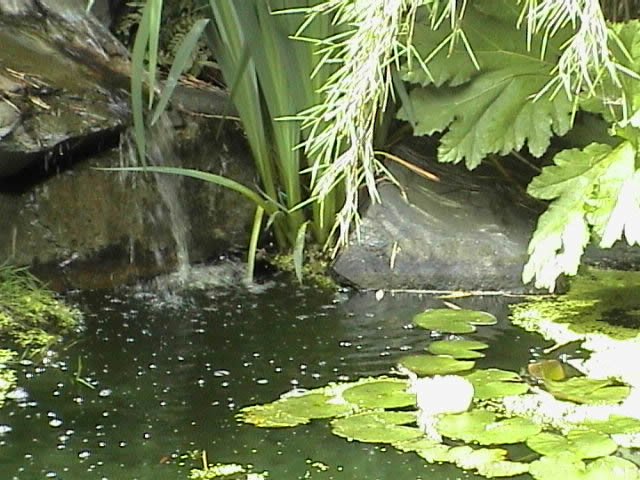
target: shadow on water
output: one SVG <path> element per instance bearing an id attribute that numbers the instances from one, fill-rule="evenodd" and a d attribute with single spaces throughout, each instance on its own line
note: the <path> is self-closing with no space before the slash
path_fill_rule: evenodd
<path id="1" fill-rule="evenodd" d="M 385 446 L 347 442 L 330 434 L 327 420 L 291 429 L 261 429 L 236 423 L 234 415 L 241 406 L 271 401 L 292 387 L 315 388 L 331 382 L 387 373 L 403 354 L 422 351 L 431 340 L 427 331 L 411 327 L 411 317 L 426 308 L 442 306 L 442 301 L 432 297 L 388 296 L 378 303 L 373 294 L 333 295 L 283 282 L 255 294 L 241 288 L 204 290 L 183 294 L 180 303 L 169 303 L 152 293 L 137 292 L 81 293 L 74 299 L 85 313 L 87 328 L 80 341 L 60 355 L 58 365 L 44 367 L 22 366 L 20 382 L 30 394 L 24 403 L 11 402 L 0 411 L 0 424 L 10 425 L 12 431 L 0 437 L 2 479 L 32 480 L 39 479 L 187 479 L 189 468 L 177 466 L 176 456 L 192 449 L 207 449 L 210 461 L 252 463 L 258 471 L 268 470 L 273 479 L 323 478 L 328 479 L 445 479 L 476 478 L 449 466 L 429 466 L 414 454 L 401 454 Z M 500 319 L 495 327 L 483 327 L 468 337 L 489 342 L 493 347 L 488 357 L 477 365 L 520 370 L 536 349 L 542 347 L 540 340 L 507 324 L 507 298 L 490 297 L 453 300 L 462 307 L 491 311 Z M 95 386 L 93 390 L 73 380 L 79 369 L 80 376 Z M 310 462 L 322 462 L 330 468 L 325 472 L 316 470 Z"/>

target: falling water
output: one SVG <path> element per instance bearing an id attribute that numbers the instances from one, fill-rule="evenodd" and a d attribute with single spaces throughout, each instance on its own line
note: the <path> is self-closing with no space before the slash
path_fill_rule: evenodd
<path id="1" fill-rule="evenodd" d="M 157 189 L 163 204 L 159 219 L 167 213 L 174 242 L 178 276 L 182 277 L 186 276 L 189 264 L 188 233 L 188 218 L 180 195 L 183 179 L 180 175 L 176 175 L 153 173 Z M 175 138 L 174 129 L 167 115 L 162 115 L 148 133 L 147 154 L 147 161 L 149 165 L 160 166 L 180 166 L 175 150 Z M 132 140 L 128 135 L 122 150 L 123 164 L 130 166 L 138 165 L 138 157 Z M 153 248 L 157 264 L 164 264 L 164 259 L 160 247 Z"/>

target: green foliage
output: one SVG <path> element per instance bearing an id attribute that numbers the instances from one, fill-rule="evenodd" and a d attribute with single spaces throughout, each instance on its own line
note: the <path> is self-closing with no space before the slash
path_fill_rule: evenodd
<path id="1" fill-rule="evenodd" d="M 431 309 L 416 315 L 413 319 L 413 323 L 418 326 L 426 329 L 435 330 L 442 333 L 452 333 L 459 334 L 476 332 L 476 326 L 493 325 L 498 322 L 491 313 L 461 309 Z"/>
<path id="2" fill-rule="evenodd" d="M 34 277 L 29 274 L 24 270 L 7 267 L 0 267 L 0 340 L 13 347 L 31 356 L 41 354 L 59 340 L 61 335 L 71 332 L 77 326 L 80 319 L 80 312 L 62 303 Z"/>
<path id="3" fill-rule="evenodd" d="M 553 201 L 539 219 L 537 227 L 529 246 L 530 258 L 523 271 L 523 281 L 528 282 L 535 276 L 535 287 L 553 289 L 556 278 L 563 273 L 575 275 L 580 264 L 580 259 L 593 231 L 600 239 L 600 247 L 609 247 L 624 234 L 630 244 L 640 242 L 640 176 L 635 167 L 636 150 L 631 142 L 625 141 L 614 149 L 608 145 L 594 143 L 581 150 L 565 150 L 554 157 L 554 165 L 544 168 L 541 174 L 529 184 L 528 193 L 537 198 Z"/>
<path id="4" fill-rule="evenodd" d="M 598 432 L 581 429 L 573 429 L 563 436 L 547 432 L 542 432 L 527 439 L 527 446 L 541 455 L 556 456 L 560 453 L 569 453 L 577 459 L 584 459 L 601 457 L 609 455 L 615 452 L 618 447 L 616 443 L 612 441 L 608 435 Z"/>
<path id="5" fill-rule="evenodd" d="M 410 355 L 402 357 L 399 363 L 404 367 L 414 372 L 419 375 L 442 375 L 469 370 L 474 367 L 475 362 L 469 361 L 458 360 L 452 357 L 446 356 L 438 356 L 425 354 L 423 355 Z"/>
<path id="6" fill-rule="evenodd" d="M 484 357 L 483 353 L 476 351 L 488 348 L 488 345 L 482 342 L 470 340 L 439 340 L 431 343 L 428 348 L 429 352 L 435 355 L 448 355 L 457 359 L 474 359 Z"/>
<path id="7" fill-rule="evenodd" d="M 555 480 L 559 479 L 576 480 L 638 480 L 639 476 L 638 468 L 633 463 L 618 457 L 614 457 L 610 456 L 597 459 L 587 465 L 583 462 L 570 454 L 569 453 L 552 457 L 545 456 L 531 464 L 529 471 L 535 480 Z"/>
<path id="8" fill-rule="evenodd" d="M 559 381 L 547 380 L 544 382 L 548 391 L 558 399 L 567 400 L 577 403 L 592 404 L 618 403 L 622 401 L 629 395 L 630 387 L 625 385 L 617 385 L 611 380 L 605 379 L 601 380 L 584 377 L 574 377 L 564 381 Z"/>
<path id="9" fill-rule="evenodd" d="M 484 410 L 472 410 L 464 413 L 443 415 L 436 427 L 439 433 L 450 438 L 487 445 L 519 443 L 540 432 L 542 427 L 525 418 L 517 417 L 499 420 L 494 413 Z"/>
<path id="10" fill-rule="evenodd" d="M 403 79 L 422 85 L 410 92 L 410 106 L 404 105 L 397 116 L 410 121 L 415 114 L 414 134 L 421 135 L 445 131 L 437 154 L 440 161 L 457 163 L 464 160 L 469 169 L 474 169 L 488 153 L 507 154 L 513 150 L 519 150 L 527 143 L 531 154 L 541 156 L 548 147 L 552 134 L 562 135 L 570 129 L 572 104 L 563 91 L 554 96 L 547 94 L 531 102 L 531 97 L 537 94 L 552 78 L 560 46 L 569 35 L 565 28 L 548 42 L 544 58 L 540 54 L 542 38 L 535 37 L 533 45 L 528 45 L 526 36 L 516 26 L 521 9 L 515 1 L 499 0 L 490 2 L 472 2 L 457 27 L 466 34 L 466 42 L 459 41 L 450 48 L 442 48 L 452 34 L 452 25 L 445 21 L 436 31 L 426 24 L 417 24 L 412 44 L 423 58 L 427 59 L 428 73 L 415 64 L 404 72 Z"/>
<path id="11" fill-rule="evenodd" d="M 407 427 L 406 424 L 415 422 L 416 418 L 414 413 L 408 412 L 372 411 L 336 419 L 331 422 L 332 432 L 337 435 L 352 440 L 356 440 L 364 442 L 385 443 L 391 443 L 403 441 L 423 436 L 422 430 L 414 427 Z"/>
<path id="12" fill-rule="evenodd" d="M 406 392 L 407 382 L 403 380 L 395 379 L 386 379 L 377 381 L 356 385 L 346 389 L 342 394 L 345 400 L 356 405 L 361 408 L 373 409 L 376 408 L 396 408 L 416 405 L 416 395 Z"/>
<path id="13" fill-rule="evenodd" d="M 481 400 L 485 400 L 493 398 L 498 398 L 510 395 L 519 395 L 525 393 L 529 390 L 529 386 L 523 382 L 520 376 L 515 372 L 505 370 L 490 368 L 492 369 L 480 369 L 474 371 L 464 377 L 474 386 L 474 398 Z"/>

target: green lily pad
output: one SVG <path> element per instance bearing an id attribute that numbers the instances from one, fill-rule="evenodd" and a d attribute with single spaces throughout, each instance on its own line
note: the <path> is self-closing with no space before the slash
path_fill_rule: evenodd
<path id="1" fill-rule="evenodd" d="M 576 459 L 569 454 L 552 457 L 545 456 L 531 463 L 529 473 L 537 480 L 556 480 L 560 479 L 573 480 L 637 480 L 640 475 L 637 467 L 631 462 L 618 457 L 611 456 L 599 458 L 588 464 Z"/>
<path id="2" fill-rule="evenodd" d="M 450 461 L 454 462 L 458 467 L 467 470 L 476 470 L 481 475 L 489 478 L 513 476 L 522 474 L 528 472 L 529 464 L 517 462 L 513 462 L 506 460 L 507 450 L 495 448 L 491 449 L 482 448 L 480 449 L 474 449 L 468 446 L 453 447 L 449 453 Z"/>
<path id="3" fill-rule="evenodd" d="M 492 315 L 486 312 L 460 309 L 431 309 L 416 315 L 413 319 L 413 323 L 418 326 L 426 329 L 435 330 L 444 333 L 455 333 L 459 334 L 476 332 L 475 326 L 486 325 L 493 325 L 497 323 L 497 319 Z"/>
<path id="4" fill-rule="evenodd" d="M 278 408 L 271 403 L 266 405 L 256 405 L 243 408 L 236 416 L 237 420 L 260 427 L 268 428 L 291 427 L 303 424 L 310 423 L 310 417 L 299 416 L 293 415 Z"/>
<path id="5" fill-rule="evenodd" d="M 392 443 L 419 437 L 423 436 L 423 431 L 417 428 L 404 426 L 404 424 L 416 422 L 416 416 L 415 412 L 402 412 L 376 411 L 362 413 L 336 419 L 331 422 L 332 432 L 337 435 L 352 440 L 374 443 Z"/>
<path id="6" fill-rule="evenodd" d="M 606 456 L 615 452 L 618 446 L 609 436 L 603 433 L 589 430 L 574 429 L 569 431 L 567 435 L 562 436 L 551 433 L 545 432 L 540 433 L 527 439 L 527 446 L 542 455 L 550 456 L 554 456 L 560 453 L 569 454 L 578 459 L 596 458 Z"/>
<path id="7" fill-rule="evenodd" d="M 350 404 L 336 402 L 334 397 L 321 393 L 311 392 L 302 395 L 285 397 L 269 404 L 252 406 L 241 409 L 237 417 L 241 421 L 261 427 L 289 427 L 307 423 L 312 419 L 327 418 L 348 413 L 353 409 Z"/>
<path id="8" fill-rule="evenodd" d="M 469 370 L 474 367 L 475 362 L 471 361 L 456 360 L 455 358 L 447 356 L 437 356 L 426 354 L 420 355 L 408 355 L 400 359 L 400 364 L 419 375 L 442 375 Z"/>
<path id="9" fill-rule="evenodd" d="M 411 439 L 393 443 L 392 446 L 397 449 L 403 452 L 414 452 L 417 454 L 429 463 L 444 462 L 450 462 L 449 453 L 450 447 L 441 443 L 436 442 L 425 437 L 419 437 Z"/>
<path id="10" fill-rule="evenodd" d="M 515 417 L 497 421 L 495 414 L 486 410 L 477 409 L 459 414 L 442 415 L 436 426 L 437 431 L 442 435 L 454 439 L 460 439 L 466 442 L 473 442 L 483 445 L 506 444 L 519 443 L 540 432 L 541 427 L 527 419 L 519 417 Z"/>
<path id="11" fill-rule="evenodd" d="M 342 392 L 343 398 L 347 401 L 357 405 L 362 408 L 374 409 L 375 408 L 396 408 L 415 405 L 416 401 L 416 394 L 405 392 L 409 382 L 399 379 L 384 379 L 351 386 Z"/>
<path id="12" fill-rule="evenodd" d="M 618 403 L 624 400 L 629 394 L 630 388 L 625 385 L 613 385 L 614 381 L 607 379 L 592 379 L 585 377 L 574 377 L 564 381 L 558 381 L 546 380 L 545 385 L 548 391 L 557 398 L 583 404 L 601 404 Z"/>
<path id="13" fill-rule="evenodd" d="M 607 434 L 619 434 L 640 433 L 640 419 L 630 417 L 615 415 L 610 415 L 607 420 L 586 420 L 580 424 L 583 425 L 590 429 Z"/>
<path id="14" fill-rule="evenodd" d="M 477 351 L 488 348 L 487 344 L 482 342 L 470 340 L 443 340 L 432 342 L 428 348 L 429 352 L 435 355 L 448 355 L 457 359 L 472 359 L 484 357 L 484 354 Z"/>
<path id="15" fill-rule="evenodd" d="M 463 377 L 471 382 L 474 388 L 474 398 L 481 400 L 496 398 L 512 395 L 519 395 L 528 391 L 529 387 L 516 372 L 498 369 L 481 369 L 473 372 Z"/>

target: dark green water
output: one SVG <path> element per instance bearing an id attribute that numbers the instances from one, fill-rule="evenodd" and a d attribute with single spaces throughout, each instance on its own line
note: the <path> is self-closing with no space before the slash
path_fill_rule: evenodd
<path id="1" fill-rule="evenodd" d="M 153 293 L 111 292 L 77 294 L 71 298 L 85 313 L 86 329 L 77 343 L 59 355 L 57 363 L 44 367 L 22 366 L 19 383 L 30 393 L 26 402 L 9 402 L 0 412 L 0 425 L 9 425 L 12 431 L 0 437 L 0 480 L 68 479 L 77 480 L 187 479 L 188 467 L 180 467 L 173 458 L 191 449 L 207 449 L 210 461 L 252 463 L 258 471 L 268 470 L 273 480 L 310 478 L 362 480 L 389 479 L 399 480 L 476 478 L 449 466 L 429 466 L 414 454 L 399 454 L 393 448 L 347 441 L 330 434 L 326 420 L 291 429 L 261 429 L 236 423 L 233 416 L 241 406 L 272 401 L 293 387 L 314 388 L 335 381 L 388 373 L 402 355 L 423 350 L 430 340 L 428 331 L 409 327 L 413 315 L 427 307 L 443 306 L 441 300 L 415 296 L 388 296 L 378 303 L 372 294 L 336 295 L 280 282 L 258 294 L 243 289 L 202 291 L 182 294 L 180 302 L 166 302 Z M 476 365 L 520 370 L 541 345 L 535 338 L 506 324 L 506 299 L 493 297 L 453 300 L 462 307 L 491 311 L 501 320 L 495 327 L 483 327 L 468 337 L 491 343 L 489 355 Z M 81 376 L 95 385 L 93 390 L 72 381 L 81 361 Z M 326 463 L 328 471 L 317 471 L 309 461 Z"/>

